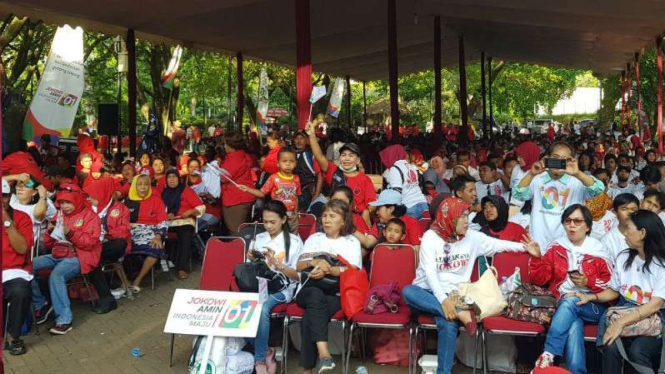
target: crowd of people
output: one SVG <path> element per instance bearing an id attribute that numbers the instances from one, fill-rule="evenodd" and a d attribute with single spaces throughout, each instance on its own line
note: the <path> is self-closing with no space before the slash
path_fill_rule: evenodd
<path id="1" fill-rule="evenodd" d="M 20 333 L 31 310 L 37 325 L 55 317 L 52 334 L 67 334 L 74 326 L 66 282 L 77 276 L 87 275 L 100 297 L 95 313 L 113 312 L 124 290 L 112 290 L 99 264 L 135 257 L 143 261 L 127 291 L 140 294 L 144 278 L 154 267 L 175 268 L 179 279 L 190 277 L 190 258 L 204 252 L 198 240 L 204 230 L 238 236 L 243 223 L 261 220 L 265 231 L 253 237 L 248 257 L 261 256 L 279 277 L 271 281 L 254 347 L 257 374 L 276 373 L 275 353 L 269 346 L 271 308 L 292 301 L 305 310 L 302 323 L 300 364 L 304 373 L 321 373 L 336 367 L 328 346 L 328 321 L 341 307 L 340 291 L 315 280 L 339 277 L 347 268 L 329 259 L 340 254 L 354 267 L 366 266 L 377 243 L 410 244 L 419 256 L 414 282 L 400 291 L 413 312 L 433 314 L 438 328 L 438 372 L 449 374 L 452 369 L 459 326 L 473 336 L 479 325 L 474 311 L 461 311 L 450 297 L 462 283 L 470 282 L 475 261 L 503 251 L 528 252 L 530 282 L 546 287 L 556 297 L 558 305 L 535 368 L 552 367 L 557 357 L 563 357 L 571 373 L 586 373 L 583 325 L 599 324 L 598 346 L 603 351 L 603 372 L 620 372 L 622 357 L 616 343 L 622 328 L 661 312 L 665 296 L 665 160 L 632 130 L 565 132 L 532 135 L 525 129 L 463 144 L 423 132 L 388 138 L 381 132 L 371 131 L 359 136 L 332 128 L 324 135 L 311 121 L 304 130 L 271 132 L 264 141 L 256 132 L 210 132 L 190 153 L 178 148 L 171 138 L 163 138 L 161 151 L 141 154 L 135 159 L 99 153 L 92 138 L 79 134 L 77 159 L 58 150 L 45 135 L 39 145 L 3 157 L 3 282 L 5 302 L 10 302 L 8 351 L 12 356 L 27 352 Z M 647 335 L 621 339 L 632 363 L 658 368 L 662 339 Z M 637 306 L 636 311 L 607 326 L 605 315 L 608 304 Z M 305 241 L 299 235 L 299 213 L 313 213 L 319 221 Z M 377 189 L 370 174 L 382 175 L 383 185 Z M 419 220 L 431 217 L 429 229 L 423 232 Z M 169 235 L 179 238 L 169 250 Z M 313 281 L 305 288 L 302 275 Z"/>

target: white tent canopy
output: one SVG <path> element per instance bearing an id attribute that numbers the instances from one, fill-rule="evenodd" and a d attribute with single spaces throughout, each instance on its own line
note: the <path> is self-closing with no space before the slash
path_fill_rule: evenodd
<path id="1" fill-rule="evenodd" d="M 624 69 L 636 52 L 654 45 L 656 37 L 665 30 L 665 2 L 644 0 L 558 0 L 397 0 L 398 71 L 400 75 L 430 69 L 433 65 L 433 18 L 438 15 L 442 23 L 442 58 L 444 67 L 456 65 L 458 60 L 458 36 L 464 35 L 467 60 L 478 60 L 482 50 L 493 58 L 586 69 L 607 73 Z M 295 0 L 199 0 L 177 1 L 149 0 L 5 0 L 0 2 L 0 13 L 23 15 L 58 24 L 67 23 L 112 34 L 125 34 L 127 28 L 133 28 L 139 38 L 228 53 L 242 52 L 247 58 L 269 61 L 292 66 L 296 61 Z M 310 0 L 311 13 L 312 61 L 314 70 L 341 76 L 348 75 L 357 80 L 382 79 L 388 77 L 387 0 Z"/>

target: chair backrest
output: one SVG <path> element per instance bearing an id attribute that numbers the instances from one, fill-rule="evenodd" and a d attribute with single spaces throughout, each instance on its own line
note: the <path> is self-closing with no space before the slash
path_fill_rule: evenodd
<path id="1" fill-rule="evenodd" d="M 383 176 L 379 174 L 366 174 L 370 179 L 371 180 L 375 190 L 375 192 L 380 192 L 383 187 Z"/>
<path id="2" fill-rule="evenodd" d="M 249 250 L 249 246 L 254 239 L 254 237 L 260 233 L 265 232 L 265 229 L 262 223 L 242 223 L 239 227 L 238 232 L 240 237 L 244 240 L 245 244 L 245 251 Z"/>
<path id="3" fill-rule="evenodd" d="M 245 249 L 245 242 L 242 238 L 236 237 L 213 237 L 208 240 L 202 266 L 200 283 L 199 288 L 202 290 L 225 291 L 230 291 L 234 280 L 233 276 L 233 272 L 236 265 L 245 261 L 246 252 Z"/>
<path id="4" fill-rule="evenodd" d="M 424 211 L 421 217 L 422 218 L 432 219 L 431 218 L 431 216 L 429 211 L 427 210 L 428 211 Z"/>
<path id="5" fill-rule="evenodd" d="M 398 282 L 401 291 L 406 286 L 411 285 L 415 277 L 416 269 L 416 254 L 414 248 L 410 245 L 398 245 L 378 244 L 372 252 L 372 259 L 370 273 L 370 288 L 376 285 L 386 284 L 393 280 Z M 405 305 L 403 298 L 400 301 L 401 305 Z"/>
<path id="6" fill-rule="evenodd" d="M 418 220 L 418 223 L 422 233 L 424 234 L 428 229 L 429 231 L 429 227 L 431 223 L 431 219 L 429 218 L 422 218 Z"/>
<path id="7" fill-rule="evenodd" d="M 299 226 L 298 231 L 300 238 L 304 243 L 310 235 L 312 231 L 312 227 L 315 227 L 317 223 L 316 217 L 312 214 L 304 213 L 299 213 Z"/>
<path id="8" fill-rule="evenodd" d="M 492 264 L 497 270 L 499 283 L 504 275 L 508 277 L 514 273 L 517 266 L 520 270 L 521 283 L 529 283 L 528 268 L 529 254 L 525 252 L 502 252 L 494 255 Z"/>

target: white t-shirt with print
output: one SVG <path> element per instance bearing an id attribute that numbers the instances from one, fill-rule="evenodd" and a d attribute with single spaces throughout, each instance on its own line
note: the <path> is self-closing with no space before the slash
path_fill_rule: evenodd
<path id="1" fill-rule="evenodd" d="M 55 215 L 57 211 L 54 204 L 50 199 L 46 199 L 47 208 L 45 216 L 43 220 L 41 221 L 36 220 L 34 216 L 34 211 L 37 204 L 25 205 L 21 204 L 16 196 L 17 195 L 12 195 L 10 201 L 10 205 L 13 209 L 24 212 L 30 217 L 33 223 L 33 238 L 37 241 L 37 235 L 39 227 L 46 228 L 45 224 L 51 220 Z M 42 238 L 43 236 L 43 229 L 42 231 Z"/>
<path id="2" fill-rule="evenodd" d="M 609 209 L 602 218 L 598 221 L 593 222 L 591 231 L 590 236 L 599 240 L 612 230 L 612 229 L 618 225 L 618 221 L 615 214 Z"/>
<path id="3" fill-rule="evenodd" d="M 481 181 L 477 182 L 476 183 L 477 200 L 480 202 L 485 196 L 488 196 L 488 190 L 489 194 L 503 197 L 508 203 L 508 192 L 505 188 L 502 181 L 498 180 L 491 183 L 487 184 Z"/>
<path id="4" fill-rule="evenodd" d="M 416 167 L 410 164 L 405 160 L 397 160 L 391 168 L 387 169 L 383 176 L 386 178 L 387 184 L 390 188 L 397 188 L 401 189 L 402 201 L 400 202 L 408 208 L 409 208 L 419 203 L 426 203 L 427 201 L 419 185 L 418 175 L 418 171 Z"/>
<path id="5" fill-rule="evenodd" d="M 616 264 L 616 259 L 620 252 L 628 248 L 629 248 L 624 235 L 620 231 L 617 224 L 614 228 L 600 239 L 601 243 L 607 248 L 615 264 Z"/>
<path id="6" fill-rule="evenodd" d="M 359 240 L 352 235 L 344 236 L 334 239 L 328 238 L 324 232 L 312 234 L 307 240 L 304 245 L 303 251 L 300 257 L 299 261 L 314 258 L 318 254 L 328 254 L 334 257 L 340 255 L 352 265 L 358 268 L 362 268 L 362 254 Z"/>
<path id="7" fill-rule="evenodd" d="M 275 238 L 271 238 L 269 232 L 264 232 L 256 235 L 255 239 L 251 242 L 249 247 L 264 253 L 270 248 L 274 253 L 274 257 L 278 263 L 283 264 L 288 267 L 295 269 L 299 258 L 303 251 L 303 244 L 300 238 L 296 235 L 290 234 L 289 256 L 287 260 L 284 237 L 283 233 L 278 234 Z M 298 282 L 291 281 L 288 288 L 283 291 L 287 301 L 285 302 L 290 302 Z M 273 267 L 270 268 L 274 271 L 278 271 Z"/>
<path id="8" fill-rule="evenodd" d="M 631 265 L 627 270 L 624 265 L 629 257 L 629 251 L 623 251 L 617 256 L 616 265 L 610 283 L 610 288 L 616 291 L 627 300 L 631 302 L 639 305 L 648 303 L 653 297 L 658 297 L 665 300 L 665 267 L 659 264 L 656 258 L 650 263 L 648 271 L 643 268 L 645 262 L 637 256 L 635 256 Z"/>

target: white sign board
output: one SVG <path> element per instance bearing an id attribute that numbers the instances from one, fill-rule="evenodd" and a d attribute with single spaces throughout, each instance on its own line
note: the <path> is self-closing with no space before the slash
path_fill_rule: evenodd
<path id="1" fill-rule="evenodd" d="M 259 295 L 255 293 L 225 292 L 182 289 L 176 289 L 164 330 L 164 333 L 195 335 L 234 337 L 256 337 L 262 306 L 259 302 Z"/>

